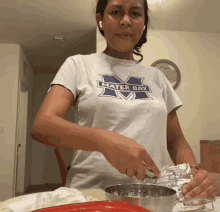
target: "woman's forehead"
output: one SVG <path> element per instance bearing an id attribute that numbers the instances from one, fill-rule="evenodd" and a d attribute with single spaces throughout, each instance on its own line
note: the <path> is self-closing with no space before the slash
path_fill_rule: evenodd
<path id="1" fill-rule="evenodd" d="M 108 0 L 108 2 L 107 7 L 116 6 L 114 5 L 119 6 L 124 6 L 129 5 L 133 7 L 134 6 L 139 6 L 144 8 L 144 0 Z"/>

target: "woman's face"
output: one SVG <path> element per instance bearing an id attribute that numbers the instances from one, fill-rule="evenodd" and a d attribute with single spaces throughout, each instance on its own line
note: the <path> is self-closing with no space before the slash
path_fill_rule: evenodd
<path id="1" fill-rule="evenodd" d="M 103 21 L 103 28 L 104 34 L 107 41 L 107 49 L 111 50 L 111 51 L 128 53 L 129 55 L 133 57 L 133 51 L 134 47 L 139 41 L 142 36 L 143 32 L 144 22 L 145 17 L 144 10 L 144 0 L 108 0 L 108 2 L 104 12 Z M 124 37 L 125 34 L 129 34 L 130 36 Z"/>

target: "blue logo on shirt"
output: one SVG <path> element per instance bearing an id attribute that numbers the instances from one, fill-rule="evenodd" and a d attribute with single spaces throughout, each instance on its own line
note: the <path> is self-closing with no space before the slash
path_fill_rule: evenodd
<path id="1" fill-rule="evenodd" d="M 132 96 L 132 99 L 153 99 L 147 94 L 152 92 L 149 86 L 143 84 L 143 82 L 144 78 L 134 77 L 128 77 L 128 79 L 124 82 L 116 76 L 114 75 L 101 75 L 101 76 L 103 80 L 101 81 L 97 81 L 98 85 L 99 88 L 103 88 L 103 89 L 102 93 L 98 96 L 107 97 L 115 97 L 121 99 L 122 96 L 126 100 Z"/>

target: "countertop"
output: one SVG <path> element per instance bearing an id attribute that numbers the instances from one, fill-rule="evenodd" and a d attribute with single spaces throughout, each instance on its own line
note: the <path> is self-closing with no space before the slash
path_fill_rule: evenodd
<path id="1" fill-rule="evenodd" d="M 31 211 L 38 206 L 38 209 L 46 207 L 51 207 L 57 205 L 61 205 L 78 203 L 83 202 L 102 201 L 106 200 L 104 191 L 100 189 L 91 189 L 79 191 L 77 189 L 62 187 L 52 192 L 42 192 L 31 194 L 16 197 L 12 198 L 0 203 L 0 211 L 7 212 L 27 212 Z M 220 212 L 220 196 L 216 196 L 214 203 L 214 211 L 212 208 L 212 203 L 206 204 L 206 209 L 198 211 L 207 211 Z M 196 211 L 194 210 L 188 210 L 184 209 L 183 203 L 177 203 L 174 208 L 173 212 Z"/>

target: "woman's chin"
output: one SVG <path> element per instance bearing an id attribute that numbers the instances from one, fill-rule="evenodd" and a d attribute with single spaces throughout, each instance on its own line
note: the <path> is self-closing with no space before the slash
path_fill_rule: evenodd
<path id="1" fill-rule="evenodd" d="M 122 47 L 118 46 L 116 50 L 119 52 L 123 52 L 126 53 L 133 50 L 134 49 L 130 47 L 130 46 L 126 48 L 125 46 L 120 46 Z"/>

